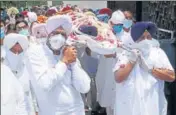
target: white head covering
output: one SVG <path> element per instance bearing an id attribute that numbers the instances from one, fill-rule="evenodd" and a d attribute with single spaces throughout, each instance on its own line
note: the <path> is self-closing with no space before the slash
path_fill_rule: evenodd
<path id="1" fill-rule="evenodd" d="M 125 17 L 122 11 L 118 10 L 114 12 L 113 12 L 112 16 L 110 20 L 111 21 L 113 22 L 111 23 L 118 24 L 123 24 L 123 22 L 125 19 Z"/>
<path id="2" fill-rule="evenodd" d="M 32 35 L 36 37 L 36 38 L 47 37 L 48 36 L 46 28 L 46 24 L 42 23 L 43 24 L 37 24 L 33 26 L 32 31 Z"/>
<path id="3" fill-rule="evenodd" d="M 58 11 L 56 7 L 52 7 L 48 9 L 54 9 L 57 13 Z"/>
<path id="4" fill-rule="evenodd" d="M 23 50 L 23 51 L 27 50 L 28 46 L 29 46 L 29 42 L 26 36 L 19 34 L 13 33 L 8 34 L 6 37 L 5 35 L 4 42 L 4 47 L 8 49 L 10 49 L 17 43 L 19 43 L 21 46 Z"/>
<path id="5" fill-rule="evenodd" d="M 71 33 L 72 29 L 72 21 L 70 16 L 66 15 L 56 15 L 58 16 L 53 16 L 48 19 L 46 23 L 46 26 L 48 34 L 49 34 L 55 30 L 56 29 L 60 27 L 60 26 L 65 30 L 67 35 L 69 35 Z"/>
<path id="6" fill-rule="evenodd" d="M 27 15 L 30 23 L 31 22 L 32 24 L 32 22 L 37 21 L 37 16 L 35 12 L 28 12 Z"/>
<path id="7" fill-rule="evenodd" d="M 23 62 L 25 58 L 25 53 L 29 45 L 29 42 L 26 36 L 20 34 L 12 33 L 10 34 L 8 34 L 4 39 L 4 45 L 6 52 L 6 56 L 5 60 L 4 64 L 5 63 L 9 66 L 12 71 L 19 72 L 23 69 L 23 66 L 24 62 Z M 24 51 L 19 54 L 18 55 L 13 53 L 13 52 L 10 51 L 10 49 L 17 43 L 19 43 L 23 50 Z"/>

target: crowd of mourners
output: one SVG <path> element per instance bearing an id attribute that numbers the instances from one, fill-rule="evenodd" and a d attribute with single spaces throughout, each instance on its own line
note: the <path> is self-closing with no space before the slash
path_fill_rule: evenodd
<path id="1" fill-rule="evenodd" d="M 30 9 L 26 8 L 20 8 L 12 7 L 0 10 L 1 14 L 0 22 L 1 32 L 0 36 L 1 40 L 1 115 L 84 115 L 89 111 L 95 111 L 95 115 L 106 113 L 106 115 L 167 115 L 167 103 L 164 92 L 164 81 L 173 82 L 175 79 L 175 72 L 165 52 L 160 48 L 160 44 L 154 37 L 157 30 L 157 25 L 152 22 L 136 22 L 132 12 L 119 10 L 113 12 L 110 8 L 94 9 L 82 9 L 77 6 L 65 5 L 46 7 L 35 6 Z M 74 20 L 83 16 L 82 20 L 92 20 L 83 24 L 81 20 L 74 23 Z M 115 45 L 115 50 L 110 47 Z M 75 40 L 75 44 L 69 41 Z M 105 37 L 110 40 L 106 42 Z M 87 43 L 80 43 L 81 40 Z M 111 39 L 114 35 L 115 39 Z M 78 30 L 75 32 L 75 27 Z M 107 34 L 105 34 L 107 29 Z"/>

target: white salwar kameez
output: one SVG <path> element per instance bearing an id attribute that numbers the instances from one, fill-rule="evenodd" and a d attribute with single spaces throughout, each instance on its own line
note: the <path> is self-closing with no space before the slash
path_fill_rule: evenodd
<path id="1" fill-rule="evenodd" d="M 21 85 L 19 82 L 8 67 L 5 65 L 1 63 L 1 115 L 28 115 L 28 113 L 26 109 L 25 97 L 22 86 Z"/>
<path id="2" fill-rule="evenodd" d="M 156 78 L 150 73 L 146 72 L 142 67 L 141 69 L 139 62 L 137 62 L 135 66 L 126 80 L 121 83 L 117 83 L 118 87 L 118 90 L 116 90 L 116 98 L 115 111 L 115 115 L 166 115 L 167 111 L 167 104 L 164 93 L 164 81 L 160 80 Z M 149 63 L 154 65 L 154 67 L 159 68 L 166 68 L 172 70 L 174 70 L 173 69 L 165 53 L 159 48 L 151 48 L 149 56 L 144 57 L 145 61 L 149 64 Z M 118 61 L 114 69 L 114 71 L 118 70 L 119 69 L 121 64 L 127 64 L 129 61 L 124 53 L 122 53 L 118 60 Z"/>
<path id="3" fill-rule="evenodd" d="M 116 86 L 115 83 L 114 75 L 112 71 L 112 69 L 114 66 L 116 62 L 116 58 L 107 58 L 103 56 L 97 55 L 93 52 L 92 51 L 92 56 L 95 57 L 97 57 L 99 60 L 98 69 L 97 67 L 97 72 L 95 80 L 97 91 L 97 100 L 101 107 L 106 107 L 106 111 L 107 115 L 113 115 L 114 108 L 115 94 L 115 89 L 116 91 L 115 86 Z"/>
<path id="4" fill-rule="evenodd" d="M 114 77 L 114 73 L 112 72 L 112 68 L 114 67 L 119 55 L 117 52 L 116 57 L 117 58 L 107 58 L 103 56 L 102 55 L 99 59 L 99 63 L 97 71 L 96 79 L 97 93 L 97 100 L 102 107 L 106 107 L 107 113 L 108 115 L 112 115 L 113 114 L 112 110 L 113 112 L 115 101 L 115 91 L 118 90 L 118 85 L 117 87 L 115 81 Z M 129 45 L 134 42 L 133 41 L 130 35 L 130 33 L 123 31 L 122 32 L 116 35 L 123 43 L 124 44 Z"/>
<path id="5" fill-rule="evenodd" d="M 26 57 L 22 57 L 19 64 L 16 65 L 20 67 L 15 71 L 13 71 L 12 67 L 11 69 L 11 64 L 12 66 L 15 62 L 14 59 L 9 59 L 12 58 L 13 58 L 11 54 L 11 52 L 10 54 L 8 50 L 6 53 L 6 57 L 4 61 L 5 65 L 7 65 L 11 70 L 17 79 L 18 79 L 22 86 L 24 90 L 25 96 L 26 108 L 27 110 L 29 115 L 35 115 L 35 104 L 37 103 L 35 99 L 35 95 L 34 97 L 35 94 L 32 94 L 32 87 L 30 81 L 30 76 L 26 67 L 24 63 L 24 60 L 22 60 Z"/>
<path id="6" fill-rule="evenodd" d="M 111 107 L 113 109 L 114 102 L 115 98 L 115 82 L 114 75 L 112 71 L 113 66 L 114 67 L 116 60 L 115 58 L 107 58 L 103 56 L 101 56 L 99 60 L 99 62 L 96 78 L 97 94 L 97 100 L 102 107 Z M 112 98 L 109 98 L 110 97 Z"/>
<path id="7" fill-rule="evenodd" d="M 49 49 L 47 45 L 32 45 L 34 46 L 30 48 L 28 52 L 29 63 L 28 64 L 29 69 L 31 69 L 31 73 L 33 74 L 33 82 L 32 82 L 35 89 L 34 89 L 36 93 L 39 106 L 39 115 L 85 115 L 84 108 L 84 106 L 80 93 L 86 93 L 89 91 L 90 87 L 90 81 L 89 77 L 83 70 L 80 66 L 81 65 L 77 62 L 69 66 L 66 66 L 66 64 L 60 61 L 61 56 L 54 56 L 52 51 Z"/>

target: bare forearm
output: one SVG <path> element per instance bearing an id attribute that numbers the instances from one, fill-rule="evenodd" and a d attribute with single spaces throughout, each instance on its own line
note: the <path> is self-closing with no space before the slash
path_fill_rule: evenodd
<path id="1" fill-rule="evenodd" d="M 132 70 L 135 64 L 133 64 L 129 62 L 130 63 L 128 63 L 115 72 L 115 79 L 117 83 L 121 83 L 122 82 L 126 79 L 127 79 L 127 78 Z M 123 65 L 122 64 L 122 66 L 123 66 Z"/>
<path id="2" fill-rule="evenodd" d="M 175 80 L 175 72 L 170 70 L 162 69 L 153 69 L 152 72 L 153 75 L 157 78 L 165 81 L 172 82 Z"/>
<path id="3" fill-rule="evenodd" d="M 116 54 L 111 54 L 107 55 L 103 55 L 107 58 L 115 58 L 116 56 Z"/>

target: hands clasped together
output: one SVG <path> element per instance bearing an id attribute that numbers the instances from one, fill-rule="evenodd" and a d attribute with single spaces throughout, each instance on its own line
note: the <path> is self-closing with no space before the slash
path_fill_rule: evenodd
<path id="1" fill-rule="evenodd" d="M 76 61 L 77 55 L 77 51 L 75 47 L 73 46 L 66 46 L 63 51 L 62 63 L 63 62 L 66 64 L 70 64 Z"/>

